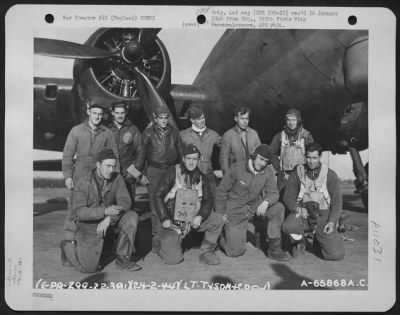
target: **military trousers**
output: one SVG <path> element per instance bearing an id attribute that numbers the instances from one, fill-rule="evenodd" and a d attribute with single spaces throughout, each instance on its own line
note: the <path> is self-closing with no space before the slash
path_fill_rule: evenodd
<path id="1" fill-rule="evenodd" d="M 170 265 L 177 264 L 183 261 L 184 258 L 181 244 L 183 239 L 177 232 L 171 229 L 168 229 L 161 227 L 158 233 L 157 237 L 160 243 L 158 253 L 161 258 L 165 263 Z M 201 223 L 200 227 L 195 231 L 200 232 L 205 232 L 204 238 L 201 245 L 201 251 L 214 251 L 217 245 L 217 242 L 223 227 L 223 223 L 222 214 L 211 212 L 209 216 L 205 221 Z"/>
<path id="2" fill-rule="evenodd" d="M 248 222 L 254 215 L 249 212 L 249 206 L 236 207 L 234 203 L 228 201 L 227 206 L 227 215 L 228 223 L 225 224 L 222 235 L 221 234 L 220 244 L 227 256 L 235 257 L 243 255 L 246 250 Z M 281 229 L 284 218 L 285 207 L 279 202 L 269 206 L 264 216 L 267 222 L 266 231 L 267 237 L 270 239 L 281 239 Z"/>
<path id="3" fill-rule="evenodd" d="M 325 234 L 323 230 L 325 226 L 328 222 L 329 210 L 320 210 L 320 216 L 317 217 L 317 224 L 316 231 L 314 237 L 314 247 L 322 257 L 323 259 L 328 260 L 343 260 L 345 253 L 343 241 L 340 238 L 335 227 L 334 231 L 330 234 Z M 309 230 L 309 222 L 301 216 L 296 217 L 296 213 L 291 213 L 285 220 L 282 226 L 282 231 L 287 234 L 293 234 L 304 235 L 305 230 Z M 293 243 L 300 241 L 298 240 L 296 241 L 291 238 Z"/>
<path id="4" fill-rule="evenodd" d="M 97 233 L 97 227 L 100 222 L 77 222 L 77 229 L 73 240 L 65 240 L 61 242 L 62 260 L 63 263 L 68 262 L 75 267 L 75 269 L 81 272 L 96 272 L 103 249 L 104 240 L 103 236 Z M 132 211 L 126 211 L 116 223 L 116 224 L 108 227 L 105 238 L 113 237 L 118 234 L 116 249 L 116 256 L 131 256 L 134 252 L 134 245 L 138 222 L 138 216 L 136 212 Z"/>
<path id="5" fill-rule="evenodd" d="M 131 198 L 131 209 L 134 210 L 135 203 L 136 189 L 136 179 L 131 177 L 132 178 L 124 178 L 125 184 L 129 194 Z"/>
<path id="6" fill-rule="evenodd" d="M 158 184 L 163 176 L 167 171 L 167 168 L 159 168 L 151 166 L 148 166 L 147 171 L 147 177 L 149 181 L 148 190 L 150 207 L 151 211 L 152 234 L 153 236 L 156 235 L 161 226 L 159 218 L 156 211 L 154 201 L 154 197 L 157 187 Z"/>

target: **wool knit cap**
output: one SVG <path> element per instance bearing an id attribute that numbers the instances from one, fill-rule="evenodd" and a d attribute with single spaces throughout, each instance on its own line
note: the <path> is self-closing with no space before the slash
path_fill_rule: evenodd
<path id="1" fill-rule="evenodd" d="M 188 145 L 184 145 L 182 150 L 183 156 L 185 156 L 191 154 L 198 153 L 200 156 L 201 154 L 199 150 L 195 145 L 191 144 L 186 144 Z"/>
<path id="2" fill-rule="evenodd" d="M 108 148 L 106 148 L 104 149 L 98 153 L 97 157 L 97 161 L 100 162 L 107 159 L 117 159 L 112 149 Z"/>
<path id="3" fill-rule="evenodd" d="M 271 147 L 265 144 L 259 144 L 261 145 L 257 146 L 253 152 L 253 157 L 255 158 L 257 155 L 258 154 L 264 158 L 270 160 L 272 156 L 272 152 Z"/>

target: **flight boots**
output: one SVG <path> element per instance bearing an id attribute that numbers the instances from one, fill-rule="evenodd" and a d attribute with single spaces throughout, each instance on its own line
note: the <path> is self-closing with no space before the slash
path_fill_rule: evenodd
<path id="1" fill-rule="evenodd" d="M 298 242 L 293 244 L 292 243 L 292 247 L 291 252 L 293 257 L 296 258 L 302 257 L 305 253 L 306 249 L 306 241 L 304 237 Z"/>
<path id="2" fill-rule="evenodd" d="M 288 261 L 290 257 L 289 256 L 288 254 L 281 249 L 281 240 L 278 238 L 274 238 L 276 239 L 269 239 L 268 244 L 267 252 L 267 256 L 272 259 L 279 261 Z"/>
<path id="3" fill-rule="evenodd" d="M 118 268 L 121 269 L 128 271 L 135 272 L 133 271 L 138 271 L 142 269 L 142 267 L 133 261 L 131 261 L 129 256 L 124 256 L 120 255 L 116 257 L 115 262 Z"/>
<path id="4" fill-rule="evenodd" d="M 220 260 L 216 254 L 215 251 L 217 245 L 204 240 L 201 246 L 201 252 L 202 252 L 199 257 L 200 262 L 204 264 L 211 265 L 218 265 L 220 264 Z"/>

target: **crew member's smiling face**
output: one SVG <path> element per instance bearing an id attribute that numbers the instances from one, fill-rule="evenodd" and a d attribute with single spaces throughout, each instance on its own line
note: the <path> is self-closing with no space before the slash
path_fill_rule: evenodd
<path id="1" fill-rule="evenodd" d="M 123 107 L 116 107 L 112 112 L 113 119 L 119 124 L 121 124 L 125 121 L 127 112 L 126 113 L 126 109 Z"/>

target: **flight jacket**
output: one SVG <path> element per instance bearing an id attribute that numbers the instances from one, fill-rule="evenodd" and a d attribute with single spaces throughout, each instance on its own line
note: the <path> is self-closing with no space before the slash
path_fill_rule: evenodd
<path id="1" fill-rule="evenodd" d="M 249 164 L 251 160 L 247 160 L 236 164 L 226 173 L 216 190 L 215 211 L 222 214 L 228 213 L 232 213 L 232 211 L 237 211 L 241 212 L 244 209 L 254 215 L 259 204 L 264 201 L 268 201 L 270 206 L 276 203 L 279 198 L 279 193 L 277 188 L 276 179 L 272 167 L 268 165 L 262 170 L 256 174 L 250 169 Z"/>
<path id="2" fill-rule="evenodd" d="M 121 169 L 121 173 L 125 178 L 127 175 L 127 170 L 132 164 L 139 172 L 143 168 L 145 156 L 145 152 L 141 134 L 139 130 L 130 120 L 126 119 L 120 129 L 113 123 L 109 124 L 108 128 L 112 131 L 116 140 L 119 152 L 119 156 Z"/>
<path id="3" fill-rule="evenodd" d="M 174 214 L 175 202 L 175 198 L 164 202 L 164 199 L 173 187 L 175 185 L 176 175 L 176 169 L 175 165 L 170 167 L 161 179 L 156 189 L 154 200 L 155 204 L 155 208 L 161 222 L 169 219 L 173 222 Z M 200 208 L 198 211 L 197 215 L 202 217 L 202 221 L 206 220 L 210 213 L 213 207 L 213 199 L 210 186 L 209 181 L 206 176 L 202 174 L 197 167 L 193 172 L 188 172 L 183 164 L 181 164 L 181 170 L 190 176 L 191 183 L 198 183 L 201 177 L 202 183 L 202 196 Z"/>
<path id="4" fill-rule="evenodd" d="M 148 166 L 160 167 L 168 167 L 175 164 L 179 161 L 181 156 L 182 148 L 181 142 L 178 130 L 174 128 L 169 125 L 166 126 L 165 130 L 164 130 L 156 124 L 153 124 L 145 129 L 143 133 L 143 141 L 145 149 Z"/>
<path id="5" fill-rule="evenodd" d="M 114 173 L 111 180 L 104 191 L 102 191 L 103 181 L 97 174 L 95 168 L 86 179 L 81 179 L 76 183 L 72 194 L 71 205 L 64 224 L 66 239 L 74 239 L 74 234 L 77 230 L 77 221 L 81 221 L 99 223 L 105 216 L 105 210 L 108 206 L 115 205 L 121 206 L 124 209 L 119 216 L 111 217 L 111 222 L 115 222 L 126 211 L 130 210 L 131 206 L 131 199 L 125 184 L 124 180 L 120 174 Z"/>
<path id="6" fill-rule="evenodd" d="M 342 196 L 340 186 L 340 181 L 337 175 L 333 170 L 329 169 L 327 176 L 327 186 L 328 192 L 330 196 L 330 203 L 328 221 L 337 222 L 340 216 L 340 213 L 342 209 Z M 300 189 L 301 182 L 297 173 L 297 166 L 295 171 L 290 173 L 283 197 L 283 201 L 290 212 L 295 212 L 298 205 L 297 199 Z M 316 179 L 319 175 L 321 167 L 314 170 L 309 170 L 306 165 L 304 167 L 306 171 L 306 176 L 312 179 Z"/>

